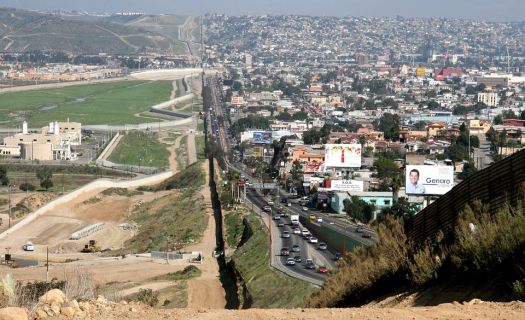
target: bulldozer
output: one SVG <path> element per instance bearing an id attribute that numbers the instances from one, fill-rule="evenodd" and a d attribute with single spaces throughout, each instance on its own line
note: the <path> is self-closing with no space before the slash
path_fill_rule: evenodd
<path id="1" fill-rule="evenodd" d="M 88 244 L 85 244 L 83 249 L 80 251 L 83 253 L 91 253 L 100 252 L 101 250 L 101 249 L 98 245 L 96 240 L 89 240 Z"/>

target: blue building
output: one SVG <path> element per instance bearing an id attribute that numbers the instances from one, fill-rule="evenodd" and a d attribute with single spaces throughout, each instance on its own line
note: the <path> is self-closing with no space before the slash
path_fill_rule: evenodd
<path id="1" fill-rule="evenodd" d="M 340 214 L 345 214 L 344 207 L 344 200 L 349 199 L 353 196 L 356 196 L 360 199 L 370 204 L 374 204 L 376 208 L 376 214 L 384 208 L 393 206 L 393 192 L 376 192 L 368 191 L 366 192 L 336 192 L 332 198 L 331 196 L 330 202 L 331 208 L 336 212 Z"/>

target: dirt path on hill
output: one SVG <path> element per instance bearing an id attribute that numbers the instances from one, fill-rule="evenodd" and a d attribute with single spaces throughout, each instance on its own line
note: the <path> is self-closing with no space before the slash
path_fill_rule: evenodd
<path id="1" fill-rule="evenodd" d="M 197 162 L 197 154 L 196 145 L 195 132 L 192 132 L 188 134 L 187 143 L 188 164 L 190 165 L 196 162 Z"/>
<path id="2" fill-rule="evenodd" d="M 224 309 L 226 304 L 225 292 L 219 279 L 219 267 L 216 261 L 212 256 L 214 250 L 216 245 L 215 236 L 215 222 L 212 209 L 210 189 L 208 188 L 209 176 L 208 162 L 203 162 L 203 167 L 206 177 L 206 185 L 201 191 L 204 198 L 207 213 L 209 218 L 207 227 L 204 233 L 202 241 L 198 244 L 193 245 L 186 248 L 187 251 L 202 251 L 204 259 L 203 264 L 197 267 L 202 271 L 201 277 L 196 278 L 188 281 L 188 308 Z"/>
<path id="3" fill-rule="evenodd" d="M 172 88 L 173 86 L 172 92 L 171 90 L 170 100 L 172 100 L 176 98 L 176 93 L 178 88 L 177 81 L 178 80 L 174 80 L 172 83 Z"/>
<path id="4" fill-rule="evenodd" d="M 180 146 L 181 140 L 185 135 L 180 135 L 182 136 L 178 136 L 173 144 L 174 145 L 169 146 L 167 149 L 170 153 L 169 159 L 170 169 L 174 173 L 178 172 L 178 167 L 176 151 Z"/>

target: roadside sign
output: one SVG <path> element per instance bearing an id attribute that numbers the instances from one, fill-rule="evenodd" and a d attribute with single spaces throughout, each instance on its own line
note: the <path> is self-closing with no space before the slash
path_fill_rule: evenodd
<path id="1" fill-rule="evenodd" d="M 257 189 L 275 189 L 277 188 L 275 183 L 253 183 L 252 186 L 252 188 Z"/>

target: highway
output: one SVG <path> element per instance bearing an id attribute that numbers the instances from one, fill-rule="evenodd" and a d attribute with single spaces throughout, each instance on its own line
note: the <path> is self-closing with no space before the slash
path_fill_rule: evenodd
<path id="1" fill-rule="evenodd" d="M 307 218 L 308 212 L 314 212 L 317 216 L 322 217 L 325 225 L 339 233 L 348 235 L 356 241 L 365 245 L 370 245 L 375 242 L 375 238 L 369 239 L 362 238 L 360 234 L 353 232 L 356 226 L 337 218 L 333 218 L 316 210 L 303 211 L 301 206 L 295 201 L 291 207 L 282 206 L 279 210 L 284 211 L 289 217 L 281 217 L 281 220 L 273 220 L 271 215 L 266 214 L 262 209 L 270 199 L 264 199 L 260 193 L 249 188 L 246 192 L 246 205 L 252 208 L 254 212 L 258 213 L 267 226 L 271 226 L 271 245 L 272 265 L 278 269 L 294 277 L 319 285 L 324 282 L 325 274 L 318 273 L 318 267 L 323 266 L 330 270 L 337 267 L 334 254 L 334 249 L 318 250 L 317 245 L 310 243 L 300 235 L 293 233 L 289 216 L 294 213 Z M 227 134 L 224 125 L 217 120 L 219 116 L 226 121 L 227 117 L 223 117 L 223 95 L 216 87 L 220 85 L 217 79 L 206 78 L 206 85 L 212 88 L 214 107 L 208 110 L 211 133 L 226 154 L 232 142 Z M 230 163 L 226 157 L 225 161 L 229 170 L 233 170 L 249 178 L 249 174 L 241 169 L 242 165 L 238 163 Z M 294 245 L 299 245 L 299 252 L 290 252 L 290 256 L 280 256 L 281 248 L 286 247 L 291 250 Z M 286 266 L 286 259 L 300 255 L 302 262 L 293 266 Z M 281 197 L 290 197 L 284 192 L 279 190 L 279 195 L 274 201 L 273 213 L 276 213 Z M 305 259 L 313 259 L 316 269 L 305 269 Z M 287 231 L 291 234 L 289 238 L 282 238 L 283 231 Z M 278 226 L 278 222 L 283 222 L 284 226 Z"/>

